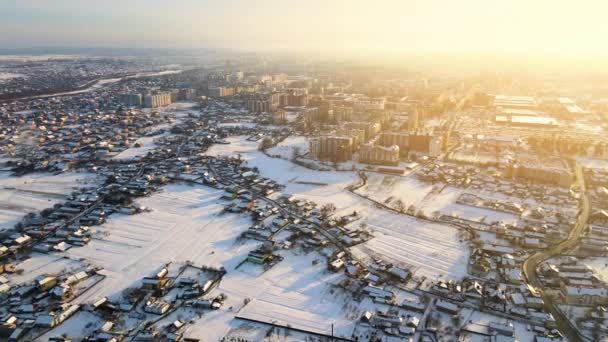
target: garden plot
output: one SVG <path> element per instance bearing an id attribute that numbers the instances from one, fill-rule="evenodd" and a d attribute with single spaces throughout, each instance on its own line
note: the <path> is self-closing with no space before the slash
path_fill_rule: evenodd
<path id="1" fill-rule="evenodd" d="M 608 282 L 608 257 L 589 257 L 580 260 L 585 264 L 592 268 L 593 272 L 604 282 Z"/>
<path id="2" fill-rule="evenodd" d="M 63 335 L 68 336 L 74 340 L 79 341 L 83 340 L 97 329 L 103 324 L 104 320 L 98 316 L 91 312 L 81 310 L 72 316 L 60 325 L 54 328 L 45 334 L 36 339 L 36 341 L 48 341 L 52 338 L 61 336 Z"/>
<path id="3" fill-rule="evenodd" d="M 31 257 L 23 261 L 18 264 L 18 270 L 22 270 L 20 272 L 8 275 L 10 282 L 14 285 L 19 285 L 34 281 L 37 277 L 45 275 L 58 275 L 66 273 L 72 273 L 78 270 L 81 270 L 86 267 L 85 263 L 67 258 L 65 258 L 55 254 L 50 254 L 32 253 Z"/>
<path id="4" fill-rule="evenodd" d="M 423 276 L 433 279 L 460 279 L 467 275 L 467 265 L 469 254 L 469 249 L 466 243 L 461 240 L 459 230 L 450 226 L 423 221 L 388 212 L 377 211 L 376 213 L 368 216 L 363 222 L 372 230 L 375 237 L 363 244 L 353 247 L 352 251 L 357 255 L 364 257 L 378 256 L 396 264 L 413 267 L 414 275 Z"/>
<path id="5" fill-rule="evenodd" d="M 440 213 L 470 221 L 488 224 L 495 222 L 502 222 L 506 224 L 514 224 L 520 219 L 517 215 L 500 211 L 493 210 L 466 205 L 455 203 L 440 210 Z"/>
<path id="6" fill-rule="evenodd" d="M 343 192 L 345 187 L 357 181 L 358 177 L 355 172 L 317 171 L 308 169 L 279 158 L 275 158 L 269 157 L 257 149 L 259 142 L 246 141 L 246 137 L 240 137 L 233 137 L 226 139 L 231 144 L 220 144 L 214 145 L 208 150 L 206 154 L 212 156 L 235 156 L 240 155 L 245 161 L 247 166 L 257 168 L 262 176 L 267 177 L 281 184 L 286 186 L 285 193 L 314 198 L 321 197 L 325 197 Z"/>
<path id="7" fill-rule="evenodd" d="M 401 200 L 406 207 L 413 205 L 418 207 L 432 191 L 438 192 L 439 188 L 435 190 L 433 186 L 426 183 L 420 182 L 412 178 L 407 178 L 396 176 L 380 174 L 370 174 L 368 176 L 368 181 L 365 186 L 357 190 L 357 193 L 379 202 L 390 204 L 397 200 Z"/>
<path id="8" fill-rule="evenodd" d="M 81 300 L 90 301 L 106 296 L 116 295 L 125 288 L 134 286 L 144 277 L 149 275 L 167 262 L 180 262 L 191 261 L 196 265 L 203 265 L 216 267 L 236 265 L 245 257 L 247 252 L 255 247 L 255 243 L 236 244 L 236 238 L 250 226 L 250 219 L 244 215 L 220 214 L 224 203 L 219 199 L 223 191 L 205 187 L 192 187 L 181 185 L 172 185 L 164 188 L 165 191 L 143 199 L 139 203 L 152 209 L 152 211 L 132 216 L 114 215 L 104 224 L 94 228 L 96 237 L 86 246 L 69 250 L 68 254 L 74 257 L 83 258 L 95 265 L 105 268 L 100 273 L 108 276 L 101 284 L 85 294 Z"/>
<path id="9" fill-rule="evenodd" d="M 320 254 L 312 253 L 303 255 L 287 251 L 283 255 L 285 259 L 267 271 L 262 273 L 257 277 L 252 277 L 249 272 L 242 272 L 241 268 L 228 271 L 217 288 L 210 295 L 222 293 L 227 294 L 227 300 L 222 309 L 206 313 L 188 329 L 187 336 L 196 337 L 205 336 L 212 340 L 219 340 L 234 327 L 234 317 L 253 319 L 270 324 L 289 325 L 295 328 L 326 334 L 330 333 L 332 322 L 338 335 L 350 336 L 362 311 L 349 295 L 333 288 L 331 284 L 339 282 L 344 276 L 337 273 L 327 273 L 324 258 Z"/>
<path id="10" fill-rule="evenodd" d="M 125 150 L 119 153 L 111 159 L 120 160 L 133 160 L 140 159 L 148 154 L 147 153 L 158 147 L 154 142 L 154 140 L 159 138 L 163 135 L 158 135 L 156 136 L 144 137 L 137 139 L 133 145 Z M 135 143 L 141 145 L 141 147 L 135 147 Z"/>
<path id="11" fill-rule="evenodd" d="M 53 207 L 53 205 L 63 201 L 70 192 L 76 188 L 96 184 L 95 177 L 90 174 L 82 173 L 68 173 L 56 175 L 41 173 L 36 173 L 25 175 L 21 177 L 13 177 L 8 175 L 8 173 L 3 173 L 0 177 L 0 230 L 4 230 L 13 226 L 21 220 L 23 216 L 29 213 L 36 213 L 44 209 Z"/>
<path id="12" fill-rule="evenodd" d="M 267 151 L 269 155 L 273 156 L 277 156 L 283 159 L 291 159 L 296 151 L 299 155 L 303 155 L 308 153 L 309 147 L 309 143 L 307 138 L 303 136 L 290 136 L 272 148 Z"/>

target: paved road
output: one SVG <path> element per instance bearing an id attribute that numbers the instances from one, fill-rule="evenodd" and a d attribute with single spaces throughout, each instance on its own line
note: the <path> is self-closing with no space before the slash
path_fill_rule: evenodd
<path id="1" fill-rule="evenodd" d="M 528 283 L 539 291 L 545 303 L 545 309 L 552 314 L 556 321 L 559 331 L 570 341 L 584 341 L 589 339 L 580 334 L 578 330 L 558 308 L 556 304 L 550 296 L 546 293 L 542 283 L 538 277 L 537 268 L 541 263 L 550 258 L 564 253 L 570 250 L 577 245 L 586 226 L 590 213 L 590 204 L 585 185 L 582 168 L 578 163 L 576 166 L 576 180 L 581 192 L 580 209 L 579 215 L 576 223 L 566 239 L 555 245 L 531 255 L 523 264 L 523 271 Z"/>

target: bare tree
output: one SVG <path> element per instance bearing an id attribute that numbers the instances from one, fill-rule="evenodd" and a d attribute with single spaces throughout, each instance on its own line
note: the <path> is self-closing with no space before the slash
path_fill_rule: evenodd
<path id="1" fill-rule="evenodd" d="M 395 210 L 396 210 L 402 213 L 405 212 L 406 207 L 405 206 L 404 202 L 400 199 L 397 199 L 395 202 Z"/>
<path id="2" fill-rule="evenodd" d="M 297 160 L 301 153 L 301 148 L 298 146 L 294 146 L 292 147 L 292 151 L 291 160 L 293 161 Z"/>
<path id="3" fill-rule="evenodd" d="M 336 210 L 336 206 L 332 203 L 327 203 L 320 208 L 321 217 L 325 219 L 332 215 Z"/>

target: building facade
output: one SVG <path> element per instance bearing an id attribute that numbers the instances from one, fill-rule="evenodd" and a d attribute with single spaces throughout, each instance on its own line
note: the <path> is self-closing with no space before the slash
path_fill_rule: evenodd
<path id="1" fill-rule="evenodd" d="M 336 162 L 342 162 L 351 160 L 354 146 L 354 138 L 350 136 L 322 136 L 317 138 L 311 139 L 310 144 L 310 153 L 313 158 L 320 160 L 328 160 Z"/>
<path id="2" fill-rule="evenodd" d="M 171 93 L 167 92 L 159 92 L 161 93 L 152 94 L 148 94 L 144 95 L 143 100 L 143 106 L 147 108 L 155 108 L 159 107 L 166 106 L 172 103 L 171 100 Z"/>
<path id="3" fill-rule="evenodd" d="M 359 154 L 359 161 L 362 163 L 378 165 L 389 165 L 394 166 L 398 165 L 400 156 L 400 150 L 399 146 L 395 145 L 388 147 L 378 145 L 374 145 L 373 143 L 362 144 Z"/>

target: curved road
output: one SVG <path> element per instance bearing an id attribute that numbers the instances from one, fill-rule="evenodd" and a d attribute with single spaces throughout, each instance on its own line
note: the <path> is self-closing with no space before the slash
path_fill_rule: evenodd
<path id="1" fill-rule="evenodd" d="M 574 227 L 570 232 L 567 238 L 559 243 L 548 248 L 537 252 L 524 261 L 523 268 L 523 272 L 528 283 L 538 290 L 542 297 L 545 304 L 545 309 L 552 314 L 556 321 L 559 331 L 571 341 L 584 341 L 589 339 L 581 335 L 578 330 L 559 309 L 550 296 L 545 291 L 537 273 L 537 269 L 541 263 L 550 258 L 564 253 L 570 250 L 577 245 L 586 226 L 590 213 L 590 202 L 588 197 L 586 191 L 582 168 L 578 163 L 576 166 L 576 178 L 581 194 L 580 209 L 577 221 Z"/>

